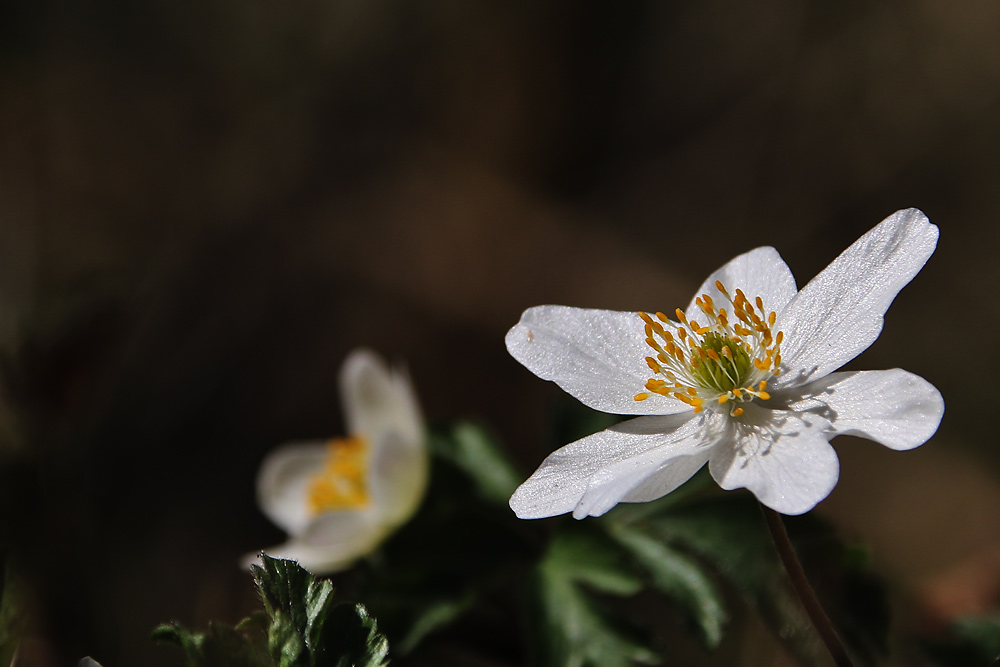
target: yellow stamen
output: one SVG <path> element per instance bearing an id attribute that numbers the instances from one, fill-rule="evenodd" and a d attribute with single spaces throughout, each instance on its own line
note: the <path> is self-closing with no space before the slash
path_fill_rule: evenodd
<path id="1" fill-rule="evenodd" d="M 690 406 L 697 412 L 718 405 L 771 399 L 766 389 L 768 379 L 778 374 L 781 360 L 780 346 L 784 339 L 783 333 L 773 331 L 777 318 L 776 312 L 766 310 L 763 298 L 756 295 L 752 302 L 739 287 L 731 294 L 721 281 L 715 281 L 715 286 L 731 308 L 718 308 L 709 294 L 698 295 L 694 303 L 707 319 L 689 320 L 682 309 L 675 309 L 676 321 L 672 321 L 660 311 L 656 311 L 655 320 L 648 313 L 640 312 L 647 343 L 655 354 L 645 358 L 646 364 L 655 375 L 645 385 L 646 390 L 635 395 L 635 401 L 645 400 L 653 393 L 677 399 Z M 743 407 L 731 406 L 730 416 L 744 415 Z"/>
<path id="2" fill-rule="evenodd" d="M 368 442 L 359 436 L 341 439 L 333 439 L 328 442 L 328 451 L 322 471 L 313 475 L 307 488 L 307 503 L 309 511 L 314 515 L 329 511 L 360 508 L 367 505 L 369 501 L 367 485 Z"/>

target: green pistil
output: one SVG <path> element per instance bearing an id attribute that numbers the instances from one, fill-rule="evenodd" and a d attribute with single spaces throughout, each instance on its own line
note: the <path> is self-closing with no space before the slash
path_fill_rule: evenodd
<path id="1" fill-rule="evenodd" d="M 714 351 L 719 357 L 718 361 L 711 358 L 704 358 L 697 366 L 692 369 L 692 373 L 703 387 L 717 389 L 722 392 L 727 392 L 743 386 L 744 380 L 748 377 L 751 364 L 750 357 L 739 340 L 726 337 L 714 332 L 707 332 L 703 337 L 701 347 L 706 353 L 710 350 Z M 723 347 L 728 347 L 731 354 L 731 358 L 723 353 Z"/>

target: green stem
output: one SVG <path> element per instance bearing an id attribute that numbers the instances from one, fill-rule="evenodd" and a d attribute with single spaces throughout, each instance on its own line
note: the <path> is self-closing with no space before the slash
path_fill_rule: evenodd
<path id="1" fill-rule="evenodd" d="M 809 617 L 834 661 L 838 667 L 854 667 L 850 658 L 832 623 L 824 610 L 806 576 L 789 538 L 783 521 L 779 513 L 761 504 L 764 517 L 781 560 L 789 576 L 792 586 L 802 603 Z"/>

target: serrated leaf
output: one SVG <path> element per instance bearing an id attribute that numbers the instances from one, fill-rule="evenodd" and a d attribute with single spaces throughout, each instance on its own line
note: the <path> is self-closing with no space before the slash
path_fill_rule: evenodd
<path id="1" fill-rule="evenodd" d="M 506 506 L 508 500 L 522 480 L 520 475 L 508 458 L 494 435 L 482 425 L 466 421 L 460 421 L 455 423 L 449 431 L 435 438 L 432 442 L 436 454 L 449 461 L 465 473 L 474 483 L 478 494 L 485 500 Z"/>
<path id="2" fill-rule="evenodd" d="M 377 631 L 376 619 L 372 618 L 362 604 L 344 604 L 332 606 L 316 636 L 317 641 L 312 663 L 312 667 L 382 667 L 387 664 L 386 658 L 389 648 L 387 639 Z"/>
<path id="3" fill-rule="evenodd" d="M 293 561 L 271 558 L 262 554 L 262 566 L 251 567 L 266 610 L 271 619 L 268 635 L 268 645 L 272 659 L 281 667 L 381 667 L 388 652 L 388 643 L 384 636 L 377 632 L 376 622 L 362 605 L 335 603 L 333 586 L 329 581 L 316 578 Z"/>
<path id="4" fill-rule="evenodd" d="M 680 552 L 661 541 L 646 534 L 637 529 L 612 524 L 609 528 L 609 534 L 631 553 L 639 563 L 650 572 L 654 587 L 679 606 L 698 629 L 702 642 L 709 648 L 716 648 L 721 641 L 727 616 L 722 594 L 702 564 L 689 556 Z"/>
<path id="5" fill-rule="evenodd" d="M 608 594 L 623 596 L 634 594 L 643 587 L 641 579 L 627 567 L 618 550 L 602 536 L 574 530 L 555 537 L 546 556 L 535 569 L 529 584 L 529 635 L 532 640 L 535 663 L 549 667 L 629 667 L 635 663 L 651 664 L 658 660 L 657 654 L 638 638 L 638 632 L 624 624 L 619 617 L 606 611 L 587 589 L 592 588 Z"/>

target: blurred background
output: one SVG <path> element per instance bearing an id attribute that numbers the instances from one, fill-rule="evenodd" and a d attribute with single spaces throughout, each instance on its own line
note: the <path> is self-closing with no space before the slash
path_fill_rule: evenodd
<path id="1" fill-rule="evenodd" d="M 923 448 L 902 454 L 841 437 L 842 482 L 817 510 L 849 537 L 871 545 L 873 567 L 897 587 L 902 615 L 916 626 L 994 607 L 1000 599 L 1000 454 L 996 446 L 992 381 L 1000 372 L 996 343 L 1000 185 L 1000 5 L 990 0 L 896 2 L 511 2 L 308 0 L 292 3 L 153 0 L 13 0 L 0 9 L 0 363 L 0 517 L 4 550 L 16 544 L 34 579 L 38 650 L 60 665 L 90 653 L 105 665 L 177 665 L 180 654 L 149 641 L 151 627 L 170 618 L 203 628 L 211 618 L 234 623 L 257 604 L 240 556 L 283 539 L 254 506 L 254 475 L 264 453 L 286 440 L 343 434 L 335 376 L 347 351 L 365 345 L 409 367 L 431 422 L 469 416 L 490 422 L 527 475 L 547 453 L 544 417 L 561 392 L 509 359 L 502 338 L 527 306 L 549 303 L 628 310 L 683 307 L 705 276 L 734 255 L 760 245 L 776 245 L 802 285 L 861 234 L 898 208 L 919 207 L 942 229 L 938 252 L 888 312 L 884 334 L 850 368 L 904 368 L 930 379 L 944 394 L 948 409 L 939 434 Z"/>

